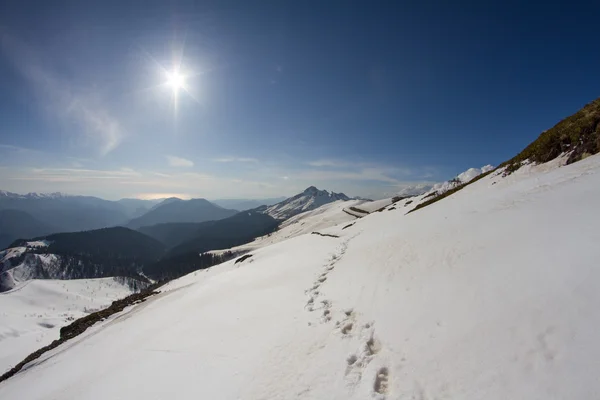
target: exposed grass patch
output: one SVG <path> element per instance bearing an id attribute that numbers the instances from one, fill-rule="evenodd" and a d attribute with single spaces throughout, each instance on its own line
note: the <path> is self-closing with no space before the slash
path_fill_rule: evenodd
<path id="1" fill-rule="evenodd" d="M 234 263 L 235 264 L 241 263 L 242 262 L 247 259 L 252 257 L 254 255 L 250 254 L 246 254 L 237 259 Z"/>
<path id="2" fill-rule="evenodd" d="M 542 133 L 539 137 L 516 156 L 502 164 L 492 171 L 482 174 L 470 181 L 441 194 L 434 192 L 424 198 L 432 198 L 418 205 L 406 214 L 427 206 L 451 195 L 502 167 L 506 167 L 505 174 L 509 174 L 517 170 L 527 161 L 537 163 L 546 163 L 565 153 L 569 154 L 567 165 L 581 160 L 600 152 L 600 97 L 590 103 L 574 114 L 562 120 L 552 128 Z"/>
<path id="3" fill-rule="evenodd" d="M 575 162 L 600 151 L 600 98 L 588 104 L 576 113 L 562 120 L 550 129 L 542 133 L 539 137 L 516 156 L 500 165 L 506 167 L 506 173 L 511 173 L 517 170 L 526 160 L 537 163 L 545 163 L 554 159 L 564 153 L 570 153 L 567 164 Z"/>
<path id="4" fill-rule="evenodd" d="M 352 206 L 350 207 L 349 208 L 349 209 L 355 212 L 366 214 L 369 214 L 369 212 Z"/>
<path id="5" fill-rule="evenodd" d="M 313 235 L 317 235 L 325 237 L 339 238 L 339 236 L 337 235 L 329 234 L 325 234 L 318 232 L 314 231 L 316 232 L 312 232 Z"/>
<path id="6" fill-rule="evenodd" d="M 350 215 L 358 219 L 358 218 L 362 218 L 363 217 L 362 215 L 358 215 L 354 214 L 348 210 L 347 209 L 343 209 L 342 211 L 349 215 Z"/>
<path id="7" fill-rule="evenodd" d="M 392 198 L 392 204 L 393 204 L 404 199 L 411 197 L 412 196 L 396 196 Z"/>

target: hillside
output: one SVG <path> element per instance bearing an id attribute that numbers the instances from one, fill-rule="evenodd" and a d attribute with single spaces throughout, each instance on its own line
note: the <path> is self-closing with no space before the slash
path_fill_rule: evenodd
<path id="1" fill-rule="evenodd" d="M 228 218 L 217 221 L 211 221 L 200 224 L 194 235 L 189 239 L 171 249 L 168 253 L 167 257 L 191 252 L 200 253 L 213 250 L 225 249 L 252 241 L 254 238 L 268 234 L 274 231 L 278 227 L 278 222 L 270 216 L 259 212 L 245 211 Z"/>
<path id="2" fill-rule="evenodd" d="M 50 253 L 63 254 L 84 254 L 98 256 L 113 256 L 117 258 L 137 259 L 145 261 L 153 260 L 161 256 L 164 251 L 164 247 L 157 241 L 136 231 L 126 228 L 118 227 L 88 231 L 71 233 L 62 233 L 54 234 L 40 238 L 50 243 L 47 248 Z"/>
<path id="3" fill-rule="evenodd" d="M 128 228 L 137 229 L 144 226 L 149 226 L 164 223 L 184 222 L 188 223 L 193 222 L 201 222 L 226 218 L 235 215 L 237 211 L 222 208 L 204 199 L 193 199 L 189 200 L 173 199 L 167 199 L 143 215 L 130 221 L 127 225 Z"/>
<path id="4" fill-rule="evenodd" d="M 159 242 L 141 233 L 125 228 L 117 227 L 85 232 L 55 234 L 39 238 L 33 241 L 20 240 L 12 244 L 9 249 L 0 252 L 0 292 L 10 290 L 29 280 L 36 279 L 76 279 L 110 277 L 130 277 L 140 281 L 141 286 L 148 280 L 139 274 L 142 268 L 146 265 L 157 261 L 164 253 L 164 246 Z"/>
<path id="5" fill-rule="evenodd" d="M 258 236 L 262 236 L 271 232 L 277 227 L 278 223 L 270 216 L 254 211 L 246 211 L 227 218 L 215 221 L 209 221 L 198 223 L 168 223 L 142 227 L 137 230 L 163 243 L 170 251 L 166 256 L 184 253 L 188 251 L 201 252 L 209 250 L 228 248 L 251 240 Z"/>
<path id="6" fill-rule="evenodd" d="M 14 241 L 20 238 L 29 238 L 49 234 L 56 231 L 55 228 L 40 221 L 25 212 L 17 210 L 0 210 L 0 249 L 4 249 Z"/>
<path id="7" fill-rule="evenodd" d="M 301 399 L 428 398 L 495 399 L 528 398 L 593 398 L 600 388 L 594 368 L 600 355 L 595 339 L 600 320 L 595 308 L 600 301 L 595 245 L 600 239 L 594 201 L 600 194 L 600 158 L 594 156 L 578 163 L 544 172 L 532 167 L 503 178 L 500 171 L 487 175 L 440 202 L 407 215 L 403 206 L 355 220 L 351 227 L 336 226 L 321 232 L 336 236 L 303 235 L 253 251 L 250 259 L 238 264 L 231 262 L 169 282 L 160 296 L 149 298 L 145 303 L 46 354 L 0 386 L 0 398 L 45 399 L 58 392 L 63 397 L 97 399 L 124 397 L 141 399 L 164 394 L 179 398 L 297 398 Z M 569 235 L 557 235 L 552 216 L 561 215 L 560 230 Z M 178 373 L 164 375 L 165 368 Z M 81 360 L 95 360 L 82 365 Z"/>
<path id="8" fill-rule="evenodd" d="M 590 103 L 574 114 L 562 120 L 549 130 L 543 132 L 539 137 L 516 156 L 503 164 L 509 173 L 519 168 L 524 162 L 545 163 L 554 159 L 562 154 L 570 153 L 565 163 L 569 164 L 583 159 L 600 151 L 600 97 Z"/>
<path id="9" fill-rule="evenodd" d="M 178 223 L 164 223 L 148 226 L 142 226 L 136 230 L 159 241 L 168 249 L 169 249 L 179 244 L 192 238 L 198 230 L 203 224 L 207 224 L 211 225 L 213 221 L 205 221 L 207 222 L 193 223 L 180 222 Z"/>
<path id="10" fill-rule="evenodd" d="M 254 199 L 223 199 L 211 200 L 211 202 L 215 204 L 224 208 L 231 209 L 239 211 L 243 211 L 257 208 L 264 205 L 269 206 L 280 202 L 286 199 L 285 197 L 280 197 L 276 198 Z"/>

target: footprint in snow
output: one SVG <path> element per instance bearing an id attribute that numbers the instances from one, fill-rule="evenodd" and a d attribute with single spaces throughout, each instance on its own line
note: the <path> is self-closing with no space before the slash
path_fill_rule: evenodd
<path id="1" fill-rule="evenodd" d="M 352 322 L 348 322 L 341 328 L 341 332 L 343 335 L 347 335 L 351 332 L 353 327 L 353 323 Z"/>
<path id="2" fill-rule="evenodd" d="M 387 367 L 383 367 L 378 370 L 375 379 L 373 389 L 377 394 L 387 394 L 389 389 L 388 384 L 389 376 L 389 372 Z"/>

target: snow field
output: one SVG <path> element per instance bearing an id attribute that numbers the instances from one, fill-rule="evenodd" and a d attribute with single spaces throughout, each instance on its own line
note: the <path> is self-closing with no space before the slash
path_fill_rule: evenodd
<path id="1" fill-rule="evenodd" d="M 126 296 L 131 293 L 127 286 L 122 285 L 112 278 L 100 279 L 64 280 L 30 280 L 9 292 L 0 293 L 0 373 L 4 373 L 31 353 L 59 338 L 60 327 L 67 325 L 72 321 L 89 313 L 105 307 L 113 301 Z"/>
<path id="2" fill-rule="evenodd" d="M 404 206 L 358 219 L 321 227 L 323 232 L 340 237 L 301 234 L 252 251 L 253 257 L 237 264 L 231 262 L 187 275 L 166 285 L 164 292 L 46 354 L 0 386 L 1 399 L 104 399 L 108 398 L 313 399 L 592 399 L 600 397 L 598 330 L 600 326 L 600 271 L 597 267 L 600 217 L 596 211 L 600 190 L 600 156 L 594 156 L 572 165 L 548 170 L 532 166 L 505 178 L 495 172 L 441 201 L 410 214 Z"/>

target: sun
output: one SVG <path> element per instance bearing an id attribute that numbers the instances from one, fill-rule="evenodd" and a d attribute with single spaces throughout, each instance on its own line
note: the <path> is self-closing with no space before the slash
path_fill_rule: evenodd
<path id="1" fill-rule="evenodd" d="M 167 79 L 166 84 L 175 92 L 179 91 L 180 89 L 184 88 L 185 84 L 185 77 L 177 71 L 174 71 L 170 73 L 167 73 Z"/>

